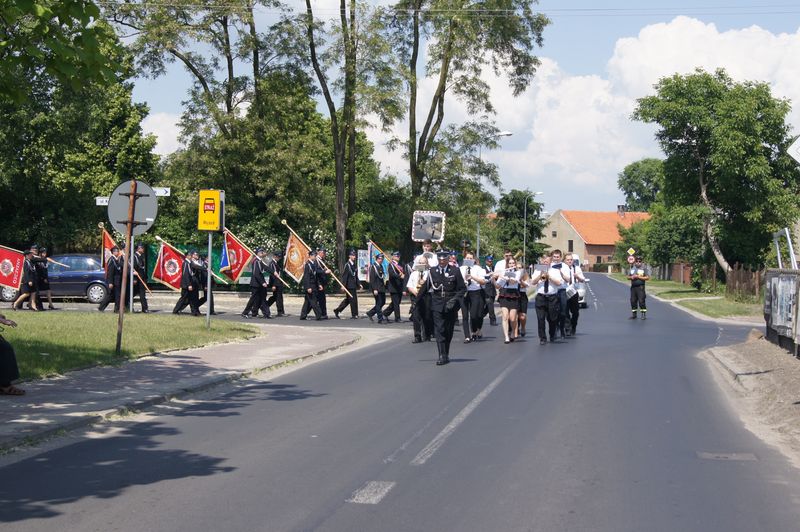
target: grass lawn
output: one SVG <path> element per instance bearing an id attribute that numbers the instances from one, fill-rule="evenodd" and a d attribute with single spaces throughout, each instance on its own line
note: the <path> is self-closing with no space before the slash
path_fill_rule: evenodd
<path id="1" fill-rule="evenodd" d="M 677 304 L 703 314 L 714 318 L 736 316 L 748 316 L 763 317 L 763 304 L 743 303 L 730 300 L 724 298 L 715 300 L 680 301 Z"/>
<path id="2" fill-rule="evenodd" d="M 690 285 L 682 284 L 677 282 L 652 279 L 646 283 L 647 293 L 659 296 L 660 298 L 667 299 L 699 298 L 718 297 L 724 297 L 724 294 L 711 294 L 699 291 Z M 630 280 L 627 279 L 624 274 L 612 274 L 612 277 L 626 284 L 630 285 Z"/>
<path id="3" fill-rule="evenodd" d="M 210 331 L 206 329 L 205 319 L 182 316 L 150 314 L 125 315 L 122 343 L 122 359 L 115 357 L 117 325 L 117 315 L 112 313 L 56 312 L 27 312 L 4 312 L 6 318 L 14 320 L 18 324 L 17 328 L 6 327 L 2 335 L 14 346 L 22 379 L 41 378 L 88 366 L 119 363 L 124 360 L 165 350 L 196 347 L 214 343 L 250 338 L 260 334 L 257 328 L 241 324 L 212 319 Z"/>

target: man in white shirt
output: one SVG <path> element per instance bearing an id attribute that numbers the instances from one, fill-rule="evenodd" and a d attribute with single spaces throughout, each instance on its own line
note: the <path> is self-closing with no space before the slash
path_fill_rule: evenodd
<path id="1" fill-rule="evenodd" d="M 418 255 L 414 261 L 414 268 L 409 276 L 406 284 L 406 288 L 410 296 L 412 304 L 411 318 L 413 326 L 414 336 L 413 344 L 431 340 L 433 329 L 429 294 L 418 295 L 421 287 L 427 282 L 429 269 L 429 264 L 425 255 Z"/>
<path id="2" fill-rule="evenodd" d="M 574 293 L 567 298 L 567 309 L 566 336 L 575 336 L 576 330 L 579 314 L 580 303 L 579 301 L 580 297 L 578 293 L 576 283 L 586 282 L 580 266 L 576 260 L 574 255 L 568 253 L 564 259 L 567 270 L 567 290 L 573 286 Z"/>
<path id="3" fill-rule="evenodd" d="M 465 296 L 463 312 L 466 318 L 464 322 L 465 343 L 482 338 L 482 328 L 484 315 L 483 311 L 485 302 L 482 287 L 486 283 L 485 272 L 481 266 L 476 263 L 473 252 L 467 252 L 460 268 L 464 280 L 467 287 L 467 291 Z"/>
<path id="4" fill-rule="evenodd" d="M 559 306 L 558 289 L 564 282 L 560 271 L 551 267 L 552 257 L 545 255 L 541 259 L 531 278 L 531 283 L 537 283 L 535 304 L 538 326 L 538 334 L 541 346 L 547 343 L 547 338 L 545 322 L 548 324 L 550 341 L 555 342 L 557 324 L 559 315 Z"/>
<path id="5" fill-rule="evenodd" d="M 509 248 L 505 248 L 504 253 L 504 258 L 497 262 L 494 267 L 494 273 L 503 274 L 506 269 L 506 261 L 512 257 L 512 253 Z"/>
<path id="6" fill-rule="evenodd" d="M 567 268 L 562 261 L 562 253 L 560 249 L 555 249 L 550 253 L 551 261 L 551 270 L 556 270 L 561 277 L 562 282 L 558 288 L 559 311 L 558 322 L 558 331 L 563 339 L 566 335 L 565 326 L 567 315 L 567 299 L 566 292 L 568 277 L 567 273 Z"/>

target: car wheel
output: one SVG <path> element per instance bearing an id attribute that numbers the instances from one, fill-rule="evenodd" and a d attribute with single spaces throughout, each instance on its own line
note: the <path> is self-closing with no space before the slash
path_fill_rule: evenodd
<path id="1" fill-rule="evenodd" d="M 18 291 L 11 288 L 6 287 L 2 287 L 2 291 L 0 291 L 0 298 L 2 301 L 9 302 L 15 301 L 18 295 Z"/>
<path id="2" fill-rule="evenodd" d="M 96 304 L 100 304 L 106 298 L 107 294 L 107 289 L 103 285 L 99 284 L 91 284 L 87 289 L 87 298 L 90 303 Z"/>

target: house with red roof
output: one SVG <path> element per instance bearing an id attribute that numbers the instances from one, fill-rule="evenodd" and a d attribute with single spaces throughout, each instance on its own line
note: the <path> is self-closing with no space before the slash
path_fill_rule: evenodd
<path id="1" fill-rule="evenodd" d="M 574 253 L 578 254 L 583 264 L 592 264 L 612 262 L 616 243 L 620 238 L 618 225 L 627 228 L 637 222 L 649 219 L 649 213 L 643 212 L 627 212 L 623 210 L 608 212 L 565 210 L 558 209 L 547 220 L 541 242 L 549 246 L 550 250 L 559 249 L 564 253 Z"/>

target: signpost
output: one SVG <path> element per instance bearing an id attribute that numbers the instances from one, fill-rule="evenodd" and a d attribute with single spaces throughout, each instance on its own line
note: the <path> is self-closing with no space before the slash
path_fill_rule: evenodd
<path id="1" fill-rule="evenodd" d="M 221 190 L 200 190 L 199 194 L 198 209 L 198 230 L 204 231 L 208 231 L 208 252 L 207 257 L 208 261 L 207 268 L 207 296 L 209 300 L 206 306 L 206 325 L 210 330 L 210 318 L 212 275 L 212 232 L 221 232 L 225 226 L 224 209 L 225 193 Z"/>
<path id="2" fill-rule="evenodd" d="M 132 310 L 133 258 L 133 236 L 145 233 L 153 224 L 157 215 L 157 202 L 154 191 L 145 182 L 134 180 L 119 184 L 108 199 L 108 212 L 109 220 L 114 228 L 126 235 L 126 241 L 128 245 L 128 254 L 124 263 L 123 272 L 123 279 L 128 278 L 130 270 L 131 302 Z M 116 355 L 120 357 L 126 294 L 126 284 L 124 281 L 121 287 L 116 348 Z"/>

